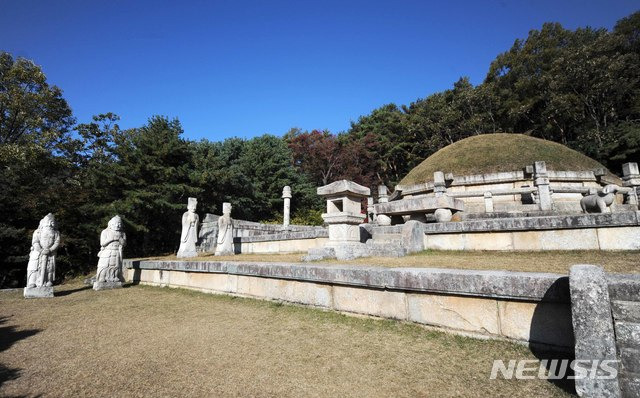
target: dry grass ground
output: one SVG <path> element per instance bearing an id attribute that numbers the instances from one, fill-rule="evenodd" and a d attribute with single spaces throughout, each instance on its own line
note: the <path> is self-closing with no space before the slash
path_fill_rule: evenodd
<path id="1" fill-rule="evenodd" d="M 559 251 L 537 252 L 499 252 L 439 251 L 425 251 L 420 253 L 399 258 L 362 258 L 350 261 L 325 261 L 312 263 L 367 265 L 390 267 L 423 267 L 491 270 L 502 270 L 536 272 L 549 272 L 567 274 L 571 266 L 575 264 L 593 264 L 603 266 L 608 272 L 627 273 L 640 273 L 640 251 Z M 300 262 L 302 254 L 277 254 L 269 255 L 241 254 L 243 255 L 217 257 L 213 256 L 205 256 L 188 259 L 188 260 L 233 261 Z M 155 257 L 155 259 L 176 259 L 175 255 L 164 257 Z"/>
<path id="2" fill-rule="evenodd" d="M 95 292 L 76 282 L 56 287 L 58 298 L 25 300 L 18 291 L 0 292 L 0 396 L 134 396 L 207 396 L 316 396 L 321 397 L 368 396 L 545 397 L 566 395 L 562 390 L 543 380 L 509 381 L 488 379 L 493 359 L 533 359 L 527 347 L 507 342 L 487 341 L 449 335 L 398 322 L 349 317 L 335 313 L 262 301 L 211 295 L 180 290 L 135 286 L 113 291 Z"/>

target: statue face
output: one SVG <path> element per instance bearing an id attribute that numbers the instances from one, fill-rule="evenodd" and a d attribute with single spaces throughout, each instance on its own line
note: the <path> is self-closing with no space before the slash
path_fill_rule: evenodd
<path id="1" fill-rule="evenodd" d="M 196 211 L 196 206 L 194 205 L 188 205 L 188 208 L 187 206 L 188 211 L 192 212 L 192 213 Z"/>
<path id="2" fill-rule="evenodd" d="M 114 217 L 109 221 L 108 226 L 111 229 L 117 231 L 121 231 L 122 229 L 122 220 L 118 217 Z"/>

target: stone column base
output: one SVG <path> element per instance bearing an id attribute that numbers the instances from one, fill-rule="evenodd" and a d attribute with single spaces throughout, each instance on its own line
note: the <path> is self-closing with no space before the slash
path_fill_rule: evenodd
<path id="1" fill-rule="evenodd" d="M 93 283 L 93 290 L 104 290 L 122 288 L 122 282 L 118 281 L 114 282 L 97 282 L 97 281 Z"/>
<path id="2" fill-rule="evenodd" d="M 44 287 L 25 287 L 23 292 L 25 298 L 50 298 L 54 297 L 54 292 L 53 287 L 48 287 L 42 286 Z"/>

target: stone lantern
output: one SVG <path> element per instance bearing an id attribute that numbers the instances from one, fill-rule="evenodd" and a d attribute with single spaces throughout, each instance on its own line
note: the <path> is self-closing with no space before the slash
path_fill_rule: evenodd
<path id="1" fill-rule="evenodd" d="M 360 230 L 359 225 L 365 220 L 366 215 L 361 213 L 361 200 L 370 196 L 370 189 L 350 181 L 344 180 L 339 180 L 328 185 L 317 188 L 317 194 L 327 199 L 327 212 L 322 215 L 323 220 L 328 224 L 329 238 L 331 244 L 352 243 L 360 243 Z"/>

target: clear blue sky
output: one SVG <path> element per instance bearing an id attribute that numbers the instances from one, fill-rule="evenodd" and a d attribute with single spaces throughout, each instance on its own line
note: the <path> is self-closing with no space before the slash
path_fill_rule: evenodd
<path id="1" fill-rule="evenodd" d="M 496 54 L 508 50 L 516 38 L 525 38 L 530 29 L 539 29 L 544 21 L 557 21 L 567 28 L 586 26 L 612 28 L 616 21 L 640 8 L 638 0 L 526 1 L 493 0 L 423 1 L 182 1 L 0 0 L 0 50 L 32 59 L 46 72 L 49 82 L 61 87 L 79 122 L 89 122 L 92 115 L 110 111 L 121 115 L 121 127 L 137 127 L 155 113 L 180 118 L 187 138 L 218 140 L 233 136 L 250 137 L 266 133 L 281 135 L 294 126 L 304 129 L 346 130 L 357 118 L 386 103 L 405 104 L 451 86 L 461 76 L 469 76 L 475 85 L 481 82 Z"/>

